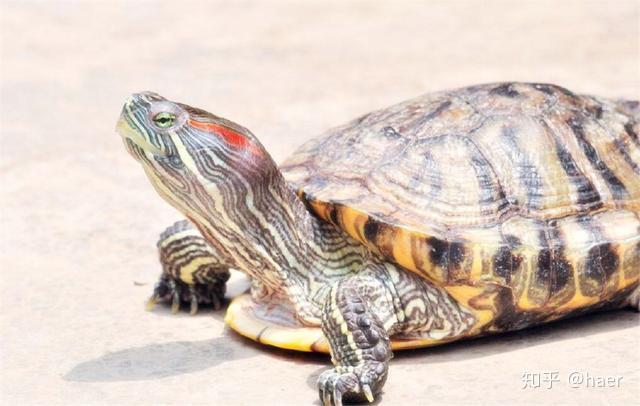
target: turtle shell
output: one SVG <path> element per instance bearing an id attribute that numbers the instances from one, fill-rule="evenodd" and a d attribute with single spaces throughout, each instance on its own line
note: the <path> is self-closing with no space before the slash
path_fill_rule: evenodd
<path id="1" fill-rule="evenodd" d="M 640 271 L 640 109 L 637 102 L 623 102 L 575 94 L 564 88 L 546 84 L 502 83 L 476 86 L 427 95 L 365 115 L 306 143 L 281 166 L 284 174 L 317 216 L 340 227 L 377 253 L 445 288 L 457 299 L 478 309 L 485 305 L 493 310 L 485 316 L 486 322 L 500 314 L 542 309 L 551 318 L 614 298 L 616 294 L 637 284 Z M 488 298 L 491 286 L 510 287 L 503 301 Z M 513 329 L 514 318 L 496 329 Z"/>

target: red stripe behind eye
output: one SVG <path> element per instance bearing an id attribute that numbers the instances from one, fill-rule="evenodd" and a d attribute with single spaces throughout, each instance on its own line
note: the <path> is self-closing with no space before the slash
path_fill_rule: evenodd
<path id="1" fill-rule="evenodd" d="M 214 123 L 206 123 L 193 120 L 188 120 L 188 124 L 203 131 L 217 135 L 222 136 L 228 144 L 235 148 L 242 149 L 248 149 L 253 155 L 262 155 L 261 149 L 249 140 L 246 136 L 227 127 Z"/>

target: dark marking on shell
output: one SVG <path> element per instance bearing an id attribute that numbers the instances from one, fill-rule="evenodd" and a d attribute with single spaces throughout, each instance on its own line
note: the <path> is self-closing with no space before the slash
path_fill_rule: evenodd
<path id="1" fill-rule="evenodd" d="M 468 138 L 464 138 L 465 143 L 469 146 L 471 154 L 471 165 L 475 173 L 480 192 L 479 201 L 479 205 L 489 206 L 482 214 L 489 214 L 488 211 L 494 209 L 490 206 L 495 202 L 500 201 L 497 211 L 501 211 L 506 208 L 509 204 L 503 189 L 498 180 L 498 177 L 489 160 L 483 155 L 481 151 L 472 140 Z"/>
<path id="2" fill-rule="evenodd" d="M 445 111 L 450 107 L 452 103 L 450 100 L 446 100 L 433 110 L 429 113 L 399 128 L 399 131 L 402 132 L 409 130 L 418 131 L 424 125 L 431 120 L 435 118 L 441 114 Z"/>
<path id="3" fill-rule="evenodd" d="M 397 130 L 390 126 L 387 126 L 382 129 L 382 133 L 386 138 L 393 139 L 398 139 L 402 137 L 402 136 Z"/>
<path id="4" fill-rule="evenodd" d="M 558 91 L 569 98 L 572 99 L 576 100 L 579 99 L 579 95 L 578 97 L 576 94 L 565 88 L 557 85 L 548 85 L 553 89 Z"/>
<path id="5" fill-rule="evenodd" d="M 571 264 L 566 258 L 564 251 L 566 245 L 558 227 L 556 220 L 550 220 L 547 225 L 549 244 L 551 248 L 551 258 L 549 284 L 549 294 L 550 300 L 559 299 L 556 295 L 561 292 L 565 291 L 564 295 L 568 300 L 568 296 L 573 294 L 573 268 Z"/>
<path id="6" fill-rule="evenodd" d="M 431 248 L 430 254 L 430 258 L 432 262 L 441 268 L 444 272 L 447 280 L 450 282 L 454 279 L 462 279 L 466 278 L 465 269 L 462 269 L 461 265 L 465 262 L 466 255 L 466 251 L 464 243 L 458 242 L 451 242 L 434 237 L 430 237 L 427 242 Z"/>
<path id="7" fill-rule="evenodd" d="M 503 246 L 497 252 L 493 258 L 493 265 L 494 273 L 498 276 L 504 279 L 507 284 L 511 284 L 512 276 L 513 272 L 518 269 L 522 259 L 519 255 L 514 255 L 509 247 Z"/>
<path id="8" fill-rule="evenodd" d="M 504 83 L 490 90 L 489 94 L 494 94 L 510 98 L 515 98 L 522 95 L 519 92 L 513 88 L 513 84 L 511 83 Z"/>
<path id="9" fill-rule="evenodd" d="M 603 265 L 601 246 L 606 250 L 610 249 L 609 243 L 605 242 L 605 238 L 598 222 L 594 217 L 587 215 L 577 217 L 578 224 L 585 230 L 591 234 L 592 243 L 596 244 L 590 248 L 579 269 L 578 274 L 578 281 L 581 292 L 586 296 L 598 296 L 602 294 L 605 288 L 607 280 L 607 274 L 605 273 L 604 266 L 610 267 L 611 263 Z M 612 262 L 611 256 L 605 261 Z M 617 257 L 614 261 L 618 261 Z"/>
<path id="10" fill-rule="evenodd" d="M 522 152 L 517 140 L 516 129 L 509 126 L 505 126 L 502 131 L 501 136 L 504 142 L 509 148 L 510 152 L 517 159 L 515 171 L 517 171 L 519 182 L 523 187 L 527 195 L 527 206 L 537 209 L 542 208 L 543 204 L 541 199 L 543 195 L 544 182 L 539 173 L 538 169 Z M 515 204 L 513 201 L 509 203 Z"/>
<path id="11" fill-rule="evenodd" d="M 640 167 L 633 159 L 629 153 L 627 146 L 619 139 L 615 139 L 614 144 L 618 151 L 624 160 L 632 169 L 636 174 L 640 174 Z"/>
<path id="12" fill-rule="evenodd" d="M 431 237 L 428 239 L 428 243 L 431 248 L 430 254 L 430 258 L 433 263 L 439 266 L 444 269 L 447 269 L 448 261 L 448 244 L 446 241 L 439 239 L 435 237 Z"/>
<path id="13" fill-rule="evenodd" d="M 450 242 L 449 245 L 449 263 L 451 267 L 458 268 L 463 261 L 464 261 L 466 252 L 464 244 L 460 242 Z"/>
<path id="14" fill-rule="evenodd" d="M 628 121 L 624 126 L 625 131 L 633 142 L 639 145 L 640 145 L 640 141 L 636 132 L 634 130 L 632 121 Z"/>
<path id="15" fill-rule="evenodd" d="M 430 120 L 438 116 L 448 109 L 451 105 L 453 103 L 449 100 L 447 100 L 439 105 L 436 109 L 425 116 L 424 119 L 426 121 Z"/>
<path id="16" fill-rule="evenodd" d="M 614 294 L 610 299 L 602 300 L 594 304 L 574 310 L 562 315 L 562 319 L 564 319 L 601 311 L 617 309 L 624 307 L 626 304 L 629 296 L 638 286 L 638 282 L 621 290 Z"/>
<path id="17" fill-rule="evenodd" d="M 297 193 L 296 192 L 296 197 L 302 202 L 308 212 L 312 214 L 313 216 L 318 217 L 314 209 L 311 204 L 310 199 L 313 199 L 307 194 L 302 190 Z"/>
<path id="18" fill-rule="evenodd" d="M 365 223 L 364 227 L 364 236 L 366 240 L 371 242 L 375 244 L 377 236 L 381 228 L 381 224 L 375 220 L 369 217 Z"/>
<path id="19" fill-rule="evenodd" d="M 533 88 L 539 91 L 548 95 L 553 95 L 556 93 L 552 90 L 555 86 L 547 84 L 535 83 L 534 82 L 533 87 Z"/>
<path id="20" fill-rule="evenodd" d="M 600 246 L 596 246 L 589 249 L 584 265 L 584 270 L 579 280 L 580 284 L 580 289 L 585 296 L 598 296 L 601 294 L 605 281 L 605 276 L 602 270 L 600 256 Z"/>
<path id="21" fill-rule="evenodd" d="M 548 316 L 546 313 L 534 311 L 523 311 L 518 308 L 514 300 L 514 296 L 510 288 L 501 288 L 497 294 L 495 300 L 495 306 L 498 312 L 491 325 L 491 329 L 495 331 L 513 331 L 518 330 L 538 324 L 542 323 Z"/>
<path id="22" fill-rule="evenodd" d="M 600 264 L 606 278 L 609 279 L 618 269 L 620 262 L 618 255 L 613 245 L 607 242 L 599 245 L 600 257 Z"/>
<path id="23" fill-rule="evenodd" d="M 549 272 L 551 267 L 552 259 L 551 250 L 548 248 L 544 248 L 539 251 L 538 256 L 536 270 L 536 280 L 545 281 L 549 281 Z"/>
<path id="24" fill-rule="evenodd" d="M 594 104 L 592 105 L 588 105 L 586 108 L 587 112 L 593 116 L 597 119 L 601 119 L 603 114 L 603 109 L 601 105 L 599 104 Z"/>
<path id="25" fill-rule="evenodd" d="M 560 86 L 550 84 L 542 83 L 536 83 L 532 85 L 535 89 L 549 95 L 556 95 L 560 93 L 572 100 L 574 102 L 580 99 L 576 94 L 567 89 Z"/>
<path id="26" fill-rule="evenodd" d="M 509 234 L 508 234 L 504 236 L 505 241 L 506 241 L 511 249 L 514 249 L 522 245 L 522 244 L 521 240 L 517 237 L 513 235 Z"/>
<path id="27" fill-rule="evenodd" d="M 535 267 L 528 288 L 528 296 L 530 301 L 534 301 L 538 306 L 542 306 L 549 300 L 549 290 L 551 266 L 553 260 L 550 245 L 544 230 L 542 227 L 539 232 L 538 240 L 542 246 L 538 253 Z"/>
<path id="28" fill-rule="evenodd" d="M 583 174 L 579 170 L 575 161 L 570 153 L 560 142 L 556 141 L 556 149 L 559 161 L 563 169 L 574 185 L 578 196 L 577 203 L 581 205 L 587 205 L 594 208 L 598 208 L 603 205 L 600 195 L 591 181 Z"/>
<path id="29" fill-rule="evenodd" d="M 334 205 L 330 207 L 329 212 L 329 217 L 331 222 L 335 225 L 341 227 L 340 217 L 338 205 Z"/>
<path id="30" fill-rule="evenodd" d="M 588 141 L 585 134 L 583 124 L 579 118 L 575 116 L 568 120 L 568 124 L 572 130 L 582 149 L 593 168 L 596 169 L 607 183 L 615 200 L 623 200 L 628 198 L 628 193 L 624 185 L 617 177 L 614 173 L 601 159 L 598 155 L 595 149 Z"/>
<path id="31" fill-rule="evenodd" d="M 490 326 L 490 330 L 497 331 L 511 331 L 518 330 L 554 320 L 571 318 L 591 313 L 622 308 L 626 305 L 629 296 L 638 286 L 638 282 L 625 288 L 614 294 L 611 298 L 597 302 L 597 303 L 562 314 L 556 314 L 544 312 L 530 311 L 525 311 L 519 310 L 514 302 L 513 295 L 508 288 L 504 288 L 496 295 L 495 306 L 499 311 L 495 318 Z"/>
<path id="32" fill-rule="evenodd" d="M 522 256 L 514 252 L 522 245 L 520 240 L 513 235 L 508 234 L 503 236 L 507 245 L 501 247 L 492 258 L 492 262 L 494 273 L 500 277 L 504 278 L 505 282 L 508 284 L 512 284 L 514 276 L 519 269 L 523 260 Z"/>
<path id="33" fill-rule="evenodd" d="M 561 251 L 559 250 L 553 253 L 557 255 L 552 265 L 552 277 L 549 284 L 550 296 L 552 297 L 566 288 L 573 279 L 573 269 L 570 263 L 566 259 Z"/>
<path id="34" fill-rule="evenodd" d="M 623 100 L 619 103 L 621 104 L 626 108 L 630 110 L 635 110 L 640 108 L 640 101 L 634 100 Z"/>

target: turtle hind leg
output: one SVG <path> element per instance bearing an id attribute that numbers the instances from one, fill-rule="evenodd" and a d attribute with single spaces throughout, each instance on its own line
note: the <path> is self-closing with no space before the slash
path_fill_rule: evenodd
<path id="1" fill-rule="evenodd" d="M 152 295 L 147 303 L 147 309 L 152 309 L 157 302 L 171 302 L 172 313 L 177 313 L 182 303 L 188 303 L 191 315 L 197 313 L 200 304 L 211 305 L 214 310 L 220 309 L 224 302 L 224 295 L 226 291 L 226 283 L 230 276 L 229 269 L 229 262 L 210 245 L 188 221 L 184 220 L 176 223 L 166 229 L 161 235 L 157 245 L 162 266 L 162 273 Z"/>

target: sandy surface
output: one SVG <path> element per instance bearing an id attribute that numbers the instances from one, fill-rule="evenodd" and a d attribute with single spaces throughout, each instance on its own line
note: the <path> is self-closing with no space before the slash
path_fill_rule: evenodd
<path id="1" fill-rule="evenodd" d="M 158 232 L 179 216 L 155 194 L 138 165 L 126 154 L 113 128 L 122 103 L 130 92 L 148 89 L 231 118 L 252 129 L 279 161 L 309 137 L 360 114 L 432 90 L 498 80 L 552 81 L 578 91 L 614 97 L 637 98 L 640 93 L 639 2 L 520 2 L 518 7 L 504 3 L 452 2 L 397 4 L 322 2 L 276 3 L 259 5 L 198 2 L 2 2 L 0 10 L 1 142 L 0 186 L 1 342 L 0 403 L 9 405 L 54 404 L 156 405 L 161 404 L 257 405 L 262 404 L 317 404 L 316 377 L 329 365 L 327 357 L 293 353 L 256 346 L 223 326 L 222 313 L 172 316 L 164 307 L 150 313 L 142 308 L 159 271 L 154 244 Z M 383 404 L 514 404 L 518 403 L 627 404 L 640 399 L 640 331 L 637 314 L 621 310 L 514 334 L 396 355 L 383 398 Z M 623 377 L 616 388 L 569 388 L 568 374 L 575 371 L 595 377 Z M 559 378 L 552 389 L 523 389 L 522 375 L 556 372 Z"/>

